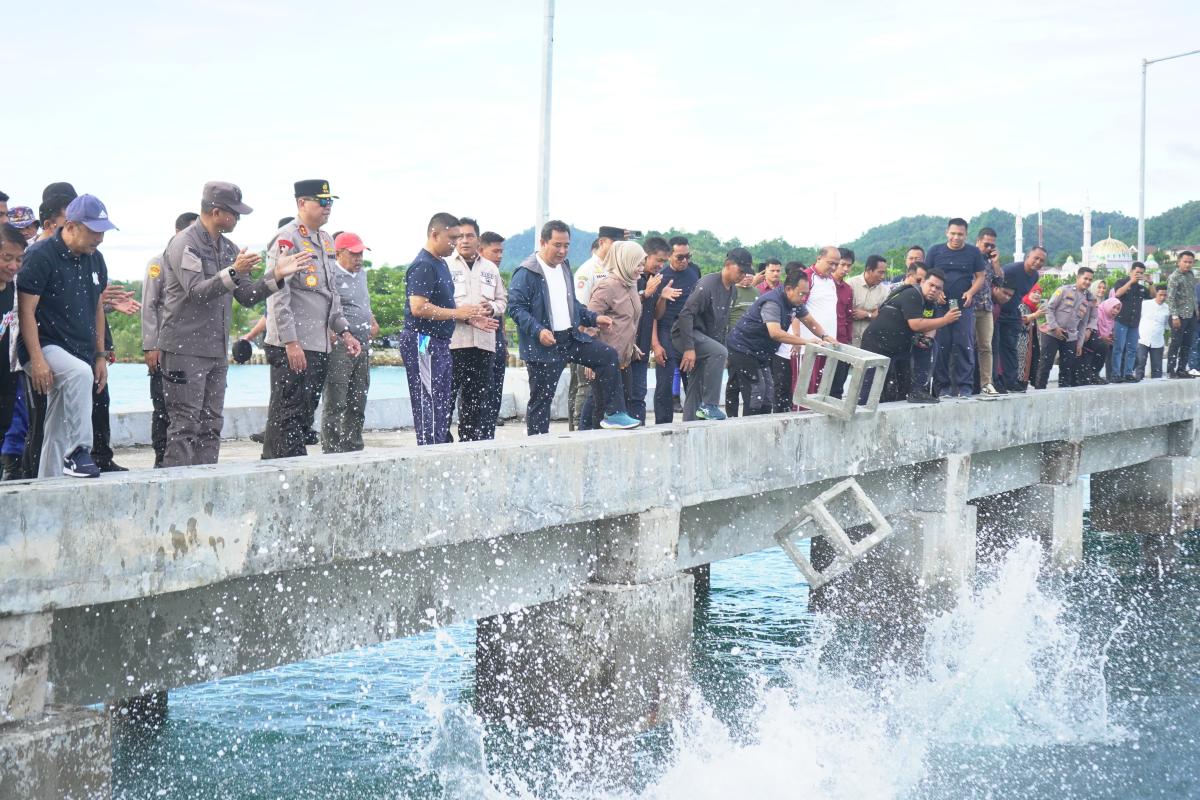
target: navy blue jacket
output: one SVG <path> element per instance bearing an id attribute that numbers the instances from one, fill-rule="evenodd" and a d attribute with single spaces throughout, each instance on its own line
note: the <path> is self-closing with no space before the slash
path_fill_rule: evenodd
<path id="1" fill-rule="evenodd" d="M 542 345 L 539 340 L 541 330 L 551 330 L 551 313 L 545 276 L 535 254 L 531 254 L 515 272 L 508 288 L 508 303 L 507 312 L 517 325 L 519 337 L 519 352 L 521 360 L 534 363 L 545 363 L 564 361 L 555 348 Z M 579 326 L 595 327 L 597 315 L 576 299 L 573 286 L 573 277 L 568 261 L 561 264 L 571 321 L 570 335 L 581 342 L 593 341 L 591 337 L 577 330 Z"/>

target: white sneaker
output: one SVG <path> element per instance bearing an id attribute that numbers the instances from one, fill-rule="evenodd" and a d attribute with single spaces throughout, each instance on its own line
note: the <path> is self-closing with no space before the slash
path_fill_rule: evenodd
<path id="1" fill-rule="evenodd" d="M 1200 377 L 1200 370 L 1196 369 L 1190 369 L 1189 368 L 1188 373 L 1194 377 Z"/>
<path id="2" fill-rule="evenodd" d="M 981 387 L 980 398 L 983 399 L 994 399 L 998 398 L 1002 395 L 996 390 L 992 384 L 988 384 Z"/>

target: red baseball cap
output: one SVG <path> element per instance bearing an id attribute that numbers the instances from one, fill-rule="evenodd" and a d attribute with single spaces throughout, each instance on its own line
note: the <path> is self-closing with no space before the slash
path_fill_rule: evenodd
<path id="1" fill-rule="evenodd" d="M 336 237 L 334 241 L 334 246 L 335 250 L 348 250 L 353 253 L 361 253 L 365 250 L 370 250 L 370 248 L 365 246 L 362 240 L 357 234 L 349 232 L 343 232 Z"/>

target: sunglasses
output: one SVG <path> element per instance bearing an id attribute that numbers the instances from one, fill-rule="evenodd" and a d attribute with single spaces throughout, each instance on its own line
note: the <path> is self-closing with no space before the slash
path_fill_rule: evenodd
<path id="1" fill-rule="evenodd" d="M 313 202 L 317 202 L 322 208 L 330 207 L 333 205 L 334 199 L 332 198 L 318 198 L 310 197 L 306 199 Z"/>

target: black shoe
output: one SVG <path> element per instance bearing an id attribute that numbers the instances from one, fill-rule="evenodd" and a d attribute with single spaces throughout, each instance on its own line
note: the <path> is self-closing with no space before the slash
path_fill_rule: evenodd
<path id="1" fill-rule="evenodd" d="M 312 446 L 320 443 L 320 434 L 314 430 L 310 429 L 304 432 L 304 441 L 306 446 Z"/>
<path id="2" fill-rule="evenodd" d="M 5 481 L 20 480 L 24 478 L 24 473 L 21 466 L 21 458 L 16 456 L 8 455 L 0 455 L 0 481 Z"/>
<path id="3" fill-rule="evenodd" d="M 935 404 L 939 402 L 939 398 L 934 396 L 925 390 L 912 390 L 906 397 L 907 402 L 917 404 Z"/>
<path id="4" fill-rule="evenodd" d="M 264 442 L 265 434 L 266 433 L 261 432 L 257 433 L 250 434 L 250 440 L 257 443 L 261 444 Z"/>
<path id="5" fill-rule="evenodd" d="M 96 465 L 102 473 L 122 472 L 129 471 L 128 469 L 117 464 L 113 461 L 107 461 L 105 462 L 100 462 Z"/>
<path id="6" fill-rule="evenodd" d="M 1009 394 L 1009 390 L 1003 385 L 999 385 L 993 384 L 993 386 L 997 392 L 1002 395 L 1006 395 Z"/>

